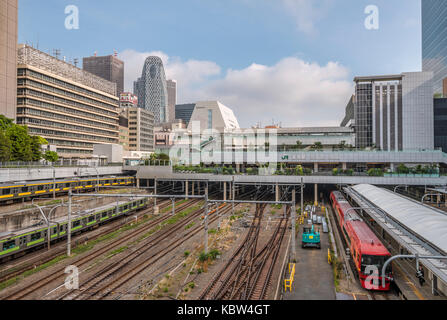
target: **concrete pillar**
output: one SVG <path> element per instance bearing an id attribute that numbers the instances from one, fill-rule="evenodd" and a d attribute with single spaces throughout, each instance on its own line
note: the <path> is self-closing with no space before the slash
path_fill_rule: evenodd
<path id="1" fill-rule="evenodd" d="M 342 163 L 342 170 L 345 170 L 343 171 L 347 170 L 347 163 Z"/>
<path id="2" fill-rule="evenodd" d="M 140 179 L 136 179 L 137 184 L 137 188 L 140 188 Z"/>
<path id="3" fill-rule="evenodd" d="M 437 202 L 438 208 L 440 206 L 441 200 L 441 196 L 442 195 L 438 194 L 437 198 Z"/>
<path id="4" fill-rule="evenodd" d="M 275 201 L 277 201 L 278 203 L 280 196 L 279 186 L 278 183 L 276 183 L 275 196 Z"/>
<path id="5" fill-rule="evenodd" d="M 318 204 L 318 184 L 314 184 L 314 205 L 317 206 Z"/>
<path id="6" fill-rule="evenodd" d="M 227 200 L 227 195 L 226 188 L 227 190 L 226 183 L 226 182 L 223 182 L 223 199 L 224 201 Z"/>
<path id="7" fill-rule="evenodd" d="M 390 168 L 391 172 L 394 172 L 395 168 L 395 167 L 394 163 L 390 163 Z"/>
<path id="8" fill-rule="evenodd" d="M 314 163 L 314 171 L 315 173 L 319 172 L 318 169 L 318 163 Z"/>
<path id="9" fill-rule="evenodd" d="M 236 172 L 239 173 L 240 173 L 240 164 L 238 163 L 236 163 Z"/>
<path id="10" fill-rule="evenodd" d="M 195 181 L 192 181 L 192 193 L 191 193 L 194 197 L 195 187 Z"/>
<path id="11" fill-rule="evenodd" d="M 189 190 L 189 182 L 187 181 L 185 181 L 185 191 L 186 199 L 188 199 L 189 192 L 188 188 Z"/>

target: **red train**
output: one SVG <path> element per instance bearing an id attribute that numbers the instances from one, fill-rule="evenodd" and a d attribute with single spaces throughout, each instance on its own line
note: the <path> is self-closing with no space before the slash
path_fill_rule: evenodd
<path id="1" fill-rule="evenodd" d="M 330 199 L 339 224 L 346 242 L 350 248 L 351 256 L 355 265 L 362 287 L 366 289 L 378 291 L 388 291 L 390 288 L 390 281 L 387 279 L 392 279 L 392 271 L 391 264 L 387 267 L 386 274 L 385 288 L 382 285 L 382 268 L 384 264 L 391 256 L 389 252 L 368 226 L 352 208 L 341 192 L 335 191 L 330 194 Z M 372 270 L 379 270 L 379 277 L 377 273 L 368 279 L 368 276 L 372 274 Z"/>

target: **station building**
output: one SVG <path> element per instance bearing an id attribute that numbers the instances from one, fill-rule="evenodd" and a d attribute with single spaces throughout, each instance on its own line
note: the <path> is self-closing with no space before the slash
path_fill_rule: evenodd
<path id="1" fill-rule="evenodd" d="M 94 75 L 27 45 L 19 45 L 18 51 L 17 80 L 17 124 L 28 126 L 30 134 L 42 136 L 52 145 L 56 145 L 56 150 L 61 159 L 91 159 L 94 144 L 102 143 L 117 144 L 119 140 L 119 112 L 118 97 L 116 97 L 116 84 Z"/>

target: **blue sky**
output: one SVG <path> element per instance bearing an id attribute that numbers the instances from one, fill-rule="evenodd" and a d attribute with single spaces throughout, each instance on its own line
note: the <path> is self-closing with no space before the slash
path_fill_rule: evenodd
<path id="1" fill-rule="evenodd" d="M 281 122 L 285 125 L 337 125 L 340 121 L 347 101 L 352 90 L 352 78 L 357 75 L 398 73 L 406 71 L 419 71 L 421 67 L 421 47 L 420 0 L 181 0 L 129 0 L 125 1 L 111 0 L 19 0 L 19 42 L 39 43 L 39 49 L 46 51 L 56 48 L 62 49 L 62 55 L 68 58 L 90 56 L 96 51 L 100 55 L 112 54 L 115 48 L 126 63 L 126 85 L 129 89 L 140 71 L 145 54 L 157 52 L 165 59 L 167 76 L 177 79 L 179 88 L 178 96 L 179 102 L 207 99 L 218 99 L 234 110 L 243 127 L 261 120 L 263 124 L 273 121 Z M 364 27 L 365 7 L 371 4 L 379 6 L 380 30 L 368 30 Z M 76 5 L 79 9 L 80 30 L 68 30 L 64 28 L 65 15 L 64 10 L 67 5 Z M 254 111 L 259 111 L 256 118 L 252 118 Z M 283 98 L 293 90 L 292 97 Z"/>

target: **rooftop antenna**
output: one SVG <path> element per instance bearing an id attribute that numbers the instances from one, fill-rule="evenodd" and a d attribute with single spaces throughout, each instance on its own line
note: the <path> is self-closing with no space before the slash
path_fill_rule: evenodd
<path id="1" fill-rule="evenodd" d="M 77 67 L 79 60 L 78 58 L 74 58 L 73 61 L 74 66 Z"/>
<path id="2" fill-rule="evenodd" d="M 53 55 L 57 58 L 55 59 L 59 59 L 60 53 L 61 55 L 61 50 L 59 49 L 53 49 Z"/>

